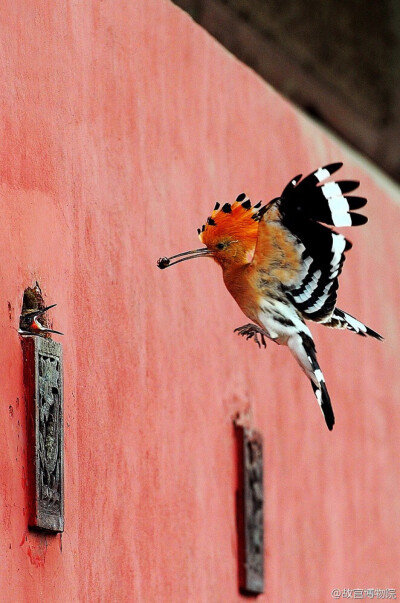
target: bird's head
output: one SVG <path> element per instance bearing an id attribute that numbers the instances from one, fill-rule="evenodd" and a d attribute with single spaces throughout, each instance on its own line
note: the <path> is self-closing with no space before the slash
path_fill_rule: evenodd
<path id="1" fill-rule="evenodd" d="M 254 254 L 257 238 L 258 222 L 262 214 L 261 201 L 252 207 L 250 200 L 242 192 L 233 204 L 225 203 L 222 207 L 217 203 L 211 215 L 207 219 L 206 223 L 198 230 L 199 239 L 206 247 L 178 254 L 169 258 L 160 258 L 157 265 L 162 269 L 180 262 L 197 257 L 211 257 L 224 269 L 232 265 L 244 265 L 250 263 Z"/>
<path id="2" fill-rule="evenodd" d="M 49 328 L 46 324 L 42 324 L 39 319 L 42 315 L 50 309 L 56 306 L 56 303 L 41 309 L 39 308 L 35 310 L 28 311 L 21 315 L 20 319 L 19 332 L 22 335 L 44 335 L 48 333 L 53 333 L 62 335 L 64 334 L 60 332 Z"/>

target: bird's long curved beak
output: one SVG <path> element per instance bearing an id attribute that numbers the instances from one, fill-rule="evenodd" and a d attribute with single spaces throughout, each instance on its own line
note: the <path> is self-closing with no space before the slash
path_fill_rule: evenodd
<path id="1" fill-rule="evenodd" d="M 28 330 L 21 329 L 18 329 L 18 333 L 21 335 L 38 336 L 39 334 L 46 333 L 53 333 L 61 335 L 64 335 L 64 333 L 51 329 L 49 329 L 44 327 L 42 328 L 38 328 L 36 332 Z"/>
<path id="2" fill-rule="evenodd" d="M 47 329 L 44 329 L 44 332 L 49 333 L 53 333 L 63 335 L 65 334 L 56 330 L 50 329 L 45 328 Z"/>
<path id="3" fill-rule="evenodd" d="M 32 310 L 25 313 L 24 314 L 23 316 L 25 317 L 32 316 L 39 316 L 41 315 L 50 309 L 56 306 L 58 304 L 52 304 L 40 310 L 36 309 L 37 310 Z"/>
<path id="4" fill-rule="evenodd" d="M 205 257 L 210 256 L 214 253 L 206 247 L 186 252 L 169 257 L 162 257 L 157 261 L 157 265 L 160 269 L 164 269 L 168 267 L 183 261 L 200 257 Z"/>

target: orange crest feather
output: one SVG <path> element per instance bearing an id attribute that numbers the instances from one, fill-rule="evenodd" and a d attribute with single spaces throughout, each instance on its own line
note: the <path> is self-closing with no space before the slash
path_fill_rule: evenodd
<path id="1" fill-rule="evenodd" d="M 259 214 L 261 206 L 261 201 L 252 208 L 250 200 L 243 192 L 232 205 L 227 203 L 221 207 L 219 203 L 217 203 L 211 215 L 207 220 L 206 224 L 201 227 L 198 231 L 200 241 L 208 247 L 211 248 L 217 241 L 227 237 L 240 241 L 244 246 L 250 248 L 255 245 L 257 237 Z"/>

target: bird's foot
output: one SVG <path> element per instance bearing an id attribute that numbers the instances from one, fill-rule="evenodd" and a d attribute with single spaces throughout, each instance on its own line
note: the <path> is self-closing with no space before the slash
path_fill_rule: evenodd
<path id="1" fill-rule="evenodd" d="M 260 327 L 252 323 L 246 324 L 233 330 L 239 335 L 244 336 L 248 340 L 254 337 L 254 340 L 261 349 L 261 345 L 266 349 L 266 344 L 265 337 L 268 337 L 268 334 Z M 258 336 L 260 336 L 261 342 L 260 341 Z"/>

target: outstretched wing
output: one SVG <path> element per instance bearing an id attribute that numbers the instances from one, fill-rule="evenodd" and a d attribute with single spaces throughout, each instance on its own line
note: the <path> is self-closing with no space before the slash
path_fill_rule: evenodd
<path id="1" fill-rule="evenodd" d="M 305 318 L 316 321 L 324 321 L 331 315 L 336 303 L 339 276 L 345 259 L 345 253 L 352 245 L 343 235 L 336 232 L 328 226 L 344 226 L 359 225 L 366 222 L 368 218 L 353 211 L 364 206 L 368 202 L 364 198 L 346 195 L 360 185 L 355 181 L 343 181 L 322 183 L 341 167 L 342 163 L 335 163 L 320 168 L 303 179 L 301 175 L 297 176 L 288 183 L 280 197 L 261 209 L 258 238 L 254 259 L 260 262 L 260 255 L 274 227 L 279 227 L 286 236 L 280 236 L 281 254 L 275 252 L 276 259 L 280 257 L 283 268 L 290 249 L 293 260 L 291 273 L 287 272 L 287 278 L 280 279 L 289 299 Z"/>
<path id="2" fill-rule="evenodd" d="M 343 164 L 338 162 L 320 168 L 301 180 L 301 174 L 290 181 L 281 194 L 280 209 L 284 217 L 288 219 L 290 223 L 297 219 L 323 223 L 338 227 L 359 225 L 367 222 L 367 217 L 352 211 L 362 207 L 368 202 L 365 198 L 346 195 L 360 186 L 358 181 L 339 181 L 320 184 L 341 168 Z"/>

